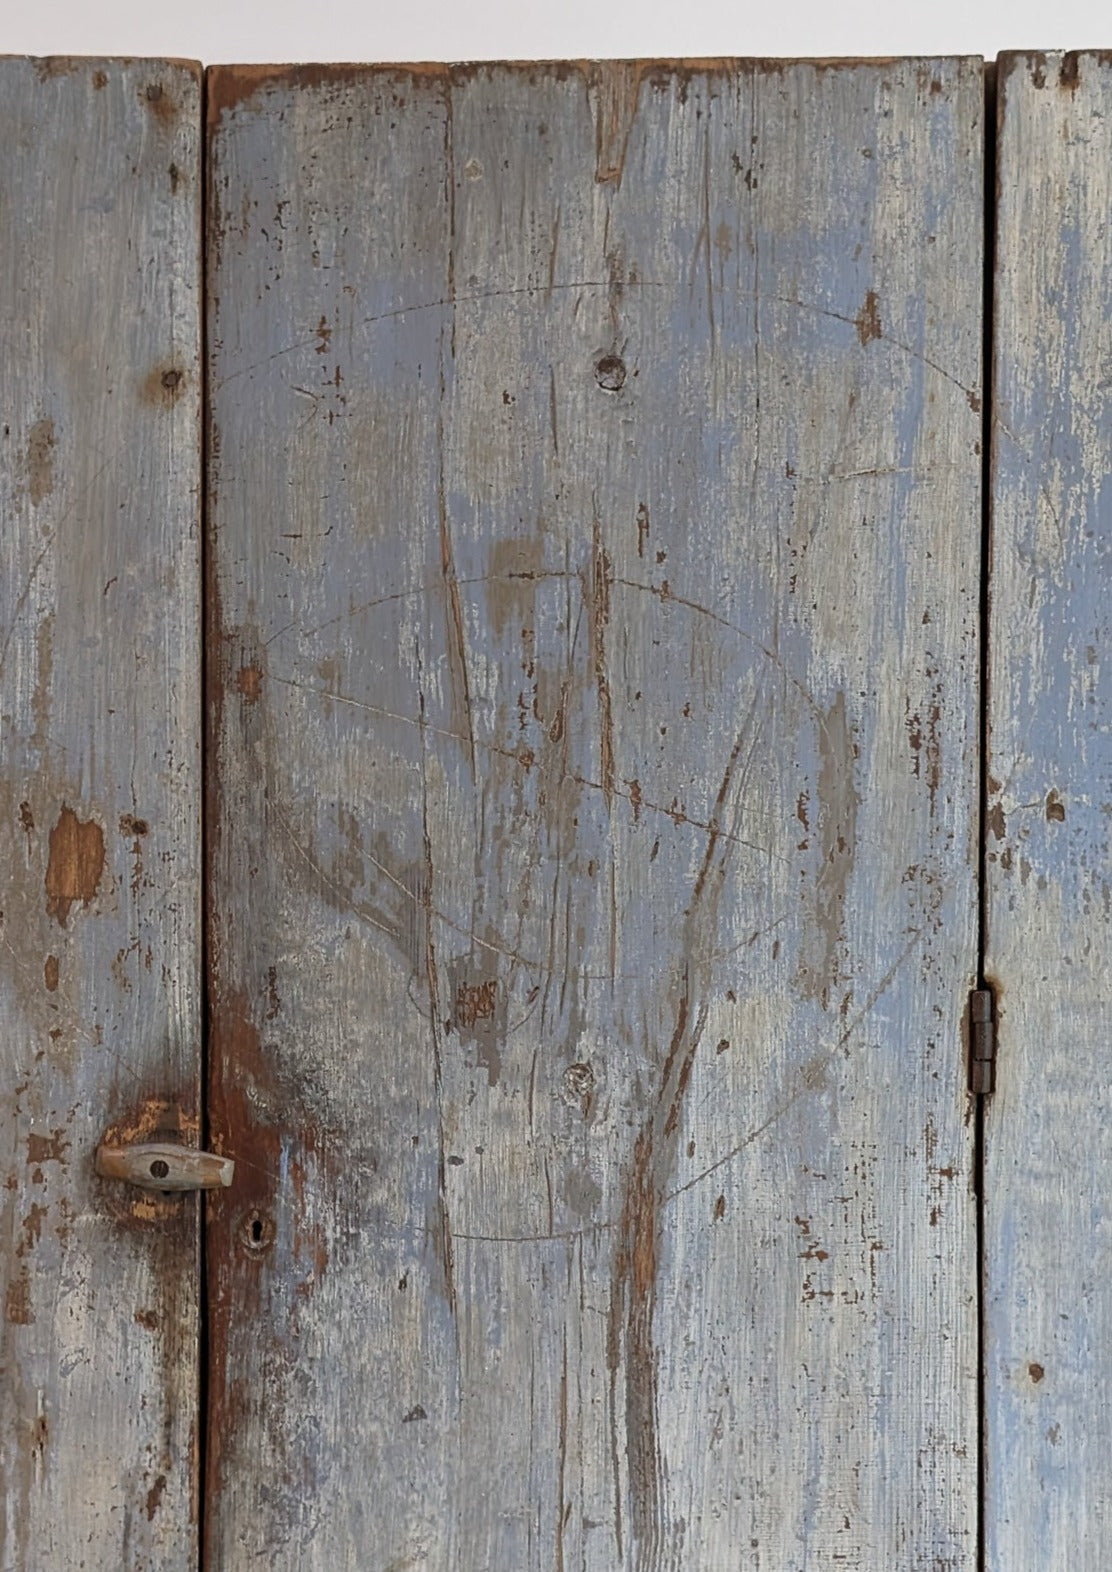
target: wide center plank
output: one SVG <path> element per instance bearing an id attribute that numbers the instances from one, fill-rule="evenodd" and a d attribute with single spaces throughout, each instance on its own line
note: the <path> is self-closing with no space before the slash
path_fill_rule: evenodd
<path id="1" fill-rule="evenodd" d="M 737 63 L 217 70 L 210 75 L 211 863 L 213 1143 L 237 1159 L 236 1189 L 213 1204 L 209 1565 L 615 1572 L 970 1567 L 976 1531 L 976 1259 L 960 1020 L 975 964 L 982 181 L 980 62 L 944 60 L 839 65 Z"/>

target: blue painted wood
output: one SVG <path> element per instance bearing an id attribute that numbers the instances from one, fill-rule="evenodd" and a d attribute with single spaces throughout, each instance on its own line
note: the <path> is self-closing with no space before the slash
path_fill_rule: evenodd
<path id="1" fill-rule="evenodd" d="M 1112 812 L 1107 571 L 1112 520 L 1108 303 L 1112 287 L 1108 218 L 1112 203 L 1112 70 L 1104 54 L 1012 54 L 1001 59 L 993 444 L 992 605 L 987 965 L 1000 993 L 998 1090 L 986 1118 L 987 1565 L 996 1572 L 1027 1566 L 1058 1572 L 1094 1572 L 1107 1566 L 1112 1488 L 1104 1445 L 1112 1402 L 1112 1304 L 1106 1289 L 1112 1136 L 1106 1109 L 1110 932 L 1109 824 Z"/>
<path id="2" fill-rule="evenodd" d="M 970 1568 L 976 1532 L 976 1260 L 960 1014 L 975 971 L 982 97 L 979 61 L 707 63 L 215 71 L 211 76 L 213 1135 L 237 1163 L 237 1188 L 212 1204 L 212 1564 L 526 1569 Z"/>
<path id="3" fill-rule="evenodd" d="M 99 1142 L 162 1131 L 195 1142 L 200 1118 L 200 81 L 199 68 L 178 61 L 0 60 L 0 869 L 0 1565 L 5 1572 L 155 1568 L 183 1572 L 197 1565 L 199 1219 L 195 1200 L 133 1199 L 93 1173 Z"/>

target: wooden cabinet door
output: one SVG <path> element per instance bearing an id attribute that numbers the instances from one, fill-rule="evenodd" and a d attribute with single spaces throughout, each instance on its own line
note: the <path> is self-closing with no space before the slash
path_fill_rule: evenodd
<path id="1" fill-rule="evenodd" d="M 1025 1565 L 1053 1572 L 1098 1572 L 1107 1565 L 1112 1487 L 1106 1460 L 1112 1387 L 1108 1201 L 1112 1135 L 1107 1114 L 1110 929 L 1109 827 L 1112 810 L 1109 667 L 1110 393 L 1112 261 L 1112 63 L 1106 55 L 1014 55 L 1000 61 L 994 379 L 986 968 L 1000 995 L 1001 1065 L 997 1092 L 985 1115 L 987 1567 L 997 1572 Z"/>
<path id="2" fill-rule="evenodd" d="M 195 1567 L 197 1552 L 199 1230 L 196 1198 L 139 1198 L 94 1176 L 93 1153 L 106 1136 L 127 1140 L 157 1130 L 195 1141 L 201 1112 L 200 873 L 200 71 L 184 63 L 6 59 L 0 64 L 0 899 L 0 1566 L 7 1572 Z"/>
<path id="3" fill-rule="evenodd" d="M 983 94 L 978 60 L 851 63 L 736 63 L 217 70 L 209 76 L 209 800 L 212 1141 L 237 1158 L 237 1184 L 210 1211 L 208 1564 L 214 1568 L 649 1569 L 970 1568 L 976 1559 L 978 1382 L 974 1141 L 965 1086 L 962 1015 L 977 969 Z"/>
<path id="4" fill-rule="evenodd" d="M 676 1572 L 973 1567 L 1100 1572 L 1106 1560 L 1106 1127 L 1100 1095 L 1108 947 L 1105 549 L 1111 67 L 1102 55 L 1025 55 L 1001 61 L 993 297 L 991 564 L 981 558 L 984 112 L 979 61 L 217 69 L 208 78 L 208 761 L 201 771 L 201 79 L 186 63 L 0 60 L 0 1067 L 0 1572 L 247 1567 Z M 128 1191 L 95 1176 L 96 1146 L 160 1135 L 234 1155 L 236 1184 L 210 1205 L 205 1282 L 196 1200 Z M 975 1119 L 965 1089 L 964 1002 L 978 980 L 995 990 L 1003 1052 L 996 1095 Z M 200 812 L 206 788 L 210 1019 L 205 1126 Z M 201 1386 L 208 1387 L 207 1481 L 201 1491 Z M 977 628 L 991 611 L 985 691 Z"/>

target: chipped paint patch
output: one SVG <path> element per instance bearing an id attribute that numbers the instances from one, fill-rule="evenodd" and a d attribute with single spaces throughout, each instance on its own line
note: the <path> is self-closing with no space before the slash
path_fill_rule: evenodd
<path id="1" fill-rule="evenodd" d="M 458 1034 L 461 1044 L 474 1046 L 477 1064 L 486 1070 L 490 1087 L 497 1085 L 501 1076 L 503 1047 L 507 1028 L 507 994 L 493 970 L 466 957 L 450 963 L 448 968 L 453 1014 L 449 1026 Z"/>
<path id="2" fill-rule="evenodd" d="M 45 877 L 46 903 L 47 913 L 65 928 L 73 905 L 78 902 L 87 907 L 96 896 L 104 870 L 105 848 L 103 829 L 95 820 L 81 820 L 71 808 L 64 806 L 49 838 L 49 859 Z"/>
<path id="3" fill-rule="evenodd" d="M 240 668 L 237 675 L 237 689 L 246 702 L 252 704 L 257 703 L 261 695 L 262 685 L 262 673 L 260 667 L 256 664 L 247 664 Z"/>
<path id="4" fill-rule="evenodd" d="M 147 84 L 143 93 L 143 100 L 158 123 L 165 127 L 172 127 L 178 118 L 178 104 L 160 80 Z"/>
<path id="5" fill-rule="evenodd" d="M 883 337 L 883 330 L 880 317 L 877 293 L 873 290 L 867 290 L 865 301 L 855 322 L 860 342 L 863 347 L 872 341 Z"/>
<path id="6" fill-rule="evenodd" d="M 37 1166 L 49 1161 L 61 1162 L 65 1161 L 64 1154 L 71 1144 L 63 1129 L 57 1127 L 47 1136 L 32 1132 L 27 1135 L 27 1162 L 29 1166 Z"/>
<path id="7" fill-rule="evenodd" d="M 48 417 L 37 421 L 31 428 L 28 439 L 27 454 L 28 491 L 32 505 L 38 507 L 54 490 L 54 465 L 53 456 L 56 440 L 54 421 Z"/>

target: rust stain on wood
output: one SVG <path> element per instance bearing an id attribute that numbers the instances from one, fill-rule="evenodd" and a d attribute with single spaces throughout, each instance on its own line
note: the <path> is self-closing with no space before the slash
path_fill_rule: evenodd
<path id="1" fill-rule="evenodd" d="M 173 126 L 178 116 L 178 105 L 172 95 L 166 91 L 163 83 L 155 81 L 147 84 L 143 95 L 144 100 L 159 123 L 165 127 Z"/>
<path id="2" fill-rule="evenodd" d="M 455 1019 L 457 1024 L 466 1027 L 472 1027 L 478 1020 L 493 1018 L 495 1011 L 497 984 L 496 980 L 492 978 L 473 985 L 461 982 L 457 991 L 455 1007 Z"/>
<path id="3" fill-rule="evenodd" d="M 58 987 L 60 970 L 58 957 L 50 954 L 46 959 L 44 965 L 44 982 L 46 989 L 50 992 L 56 991 Z"/>
<path id="4" fill-rule="evenodd" d="M 748 66 L 752 72 L 778 72 L 797 62 L 768 60 L 741 61 L 734 57 L 690 57 L 605 60 L 572 59 L 448 63 L 436 61 L 340 64 L 235 64 L 210 67 L 206 73 L 206 102 L 209 133 L 219 127 L 224 115 L 244 107 L 265 88 L 298 92 L 360 87 L 382 77 L 402 83 L 431 82 L 444 92 L 484 76 L 509 73 L 525 76 L 533 85 L 547 79 L 562 82 L 580 76 L 598 106 L 599 126 L 596 132 L 596 175 L 600 181 L 620 178 L 629 128 L 642 81 L 659 90 L 678 84 L 682 94 L 694 79 L 731 75 Z M 852 68 L 855 62 L 842 59 L 805 61 L 817 70 Z"/>
<path id="5" fill-rule="evenodd" d="M 71 808 L 64 806 L 49 838 L 49 858 L 45 878 L 46 910 L 64 928 L 72 907 L 77 901 L 87 907 L 95 898 L 104 871 L 105 849 L 103 830 L 95 820 L 81 820 Z"/>
<path id="6" fill-rule="evenodd" d="M 424 78 L 444 82 L 460 78 L 467 68 L 436 62 L 400 64 L 310 64 L 288 65 L 263 64 L 214 66 L 206 72 L 206 101 L 209 131 L 218 127 L 225 113 L 230 113 L 248 104 L 260 90 L 270 87 L 309 92 L 315 89 L 362 85 L 375 76 L 395 77 L 400 81 Z"/>
<path id="7" fill-rule="evenodd" d="M 261 696 L 262 682 L 262 672 L 258 664 L 248 664 L 241 667 L 238 672 L 236 681 L 238 691 L 247 702 L 253 704 L 257 702 Z"/>
<path id="8" fill-rule="evenodd" d="M 229 1225 L 231 1207 L 244 1225 L 239 1231 L 241 1244 L 257 1246 L 272 1235 L 282 1169 L 288 1167 L 294 1190 L 304 1187 L 304 1164 L 283 1164 L 283 1131 L 296 1130 L 299 1145 L 305 1154 L 319 1155 L 320 1137 L 315 1125 L 307 1117 L 285 1117 L 282 1129 L 272 1126 L 258 1113 L 269 1101 L 265 1095 L 274 1085 L 275 1068 L 264 1047 L 245 994 L 233 993 L 218 1012 L 214 1032 L 214 1078 L 211 1109 L 214 1147 L 237 1158 L 235 1192 L 210 1198 L 215 1220 Z M 218 1252 L 214 1263 L 217 1283 L 228 1285 L 235 1267 L 230 1251 Z M 279 1099 L 283 1107 L 292 1107 L 289 1094 Z M 237 1283 L 242 1290 L 245 1281 L 236 1271 Z"/>
<path id="9" fill-rule="evenodd" d="M 448 968 L 450 996 L 453 1001 L 453 1017 L 447 1028 L 457 1031 L 462 1043 L 474 1045 L 477 1063 L 487 1071 L 488 1083 L 492 1087 L 498 1084 L 502 1069 L 502 1051 L 507 1029 L 507 1001 L 505 988 L 500 988 L 498 978 L 488 968 L 493 962 L 478 966 L 471 957 L 451 961 Z"/>
<path id="10" fill-rule="evenodd" d="M 167 1481 L 167 1475 L 160 1473 L 147 1493 L 145 1504 L 146 1515 L 149 1521 L 153 1519 L 159 1507 Z"/>
<path id="11" fill-rule="evenodd" d="M 183 394 L 190 380 L 185 369 L 173 363 L 165 363 L 157 366 L 149 372 L 142 384 L 141 397 L 145 403 L 166 409 L 171 408 Z"/>
<path id="12" fill-rule="evenodd" d="M 30 1281 L 25 1267 L 19 1276 L 13 1279 L 8 1283 L 5 1294 L 4 1317 L 8 1323 L 18 1325 L 34 1325 L 35 1318 L 31 1309 L 30 1292 Z"/>
<path id="13" fill-rule="evenodd" d="M 49 55 L 35 58 L 34 63 L 37 76 L 43 82 L 72 75 L 83 69 L 89 63 L 80 56 L 62 55 Z"/>
<path id="14" fill-rule="evenodd" d="M 233 1190 L 209 1197 L 207 1251 L 212 1299 L 210 1346 L 211 1385 L 207 1490 L 220 1492 L 227 1467 L 225 1445 L 256 1407 L 255 1396 L 228 1371 L 244 1367 L 241 1333 L 265 1316 L 268 1339 L 296 1338 L 298 1307 L 317 1290 L 329 1265 L 329 1241 L 321 1227 L 319 1187 L 323 1184 L 328 1193 L 323 1212 L 344 1204 L 336 1191 L 343 1175 L 331 1168 L 325 1132 L 297 1088 L 281 1075 L 260 1035 L 246 992 L 232 991 L 218 1001 L 213 1020 L 213 1079 L 210 1096 L 213 1148 L 237 1158 L 236 1183 Z M 273 1393 L 264 1410 L 268 1441 L 285 1474 L 311 1482 L 316 1463 L 305 1437 L 292 1437 L 285 1428 L 283 1403 Z M 276 1283 L 281 1284 L 288 1317 L 284 1323 L 271 1296 Z M 281 1108 L 280 1123 L 269 1123 L 267 1109 Z"/>
<path id="15" fill-rule="evenodd" d="M 1040 92 L 1045 87 L 1048 61 L 1044 51 L 1008 51 L 999 56 L 996 64 L 998 96 L 1002 106 L 1005 98 L 1005 91 L 1010 77 L 1021 65 L 1026 68 L 1032 87 Z"/>
<path id="16" fill-rule="evenodd" d="M 32 505 L 37 506 L 54 491 L 54 471 L 53 454 L 56 443 L 55 426 L 52 419 L 44 418 L 37 421 L 31 428 L 28 439 L 27 457 L 28 490 Z"/>
<path id="17" fill-rule="evenodd" d="M 41 1239 L 43 1219 L 48 1215 L 48 1208 L 38 1203 L 33 1203 L 21 1226 L 21 1239 L 15 1250 L 16 1258 L 22 1258 L 30 1254 Z"/>
<path id="18" fill-rule="evenodd" d="M 867 291 L 865 301 L 855 323 L 861 345 L 866 346 L 869 342 L 884 337 L 879 311 L 878 297 L 876 292 L 871 289 Z"/>

